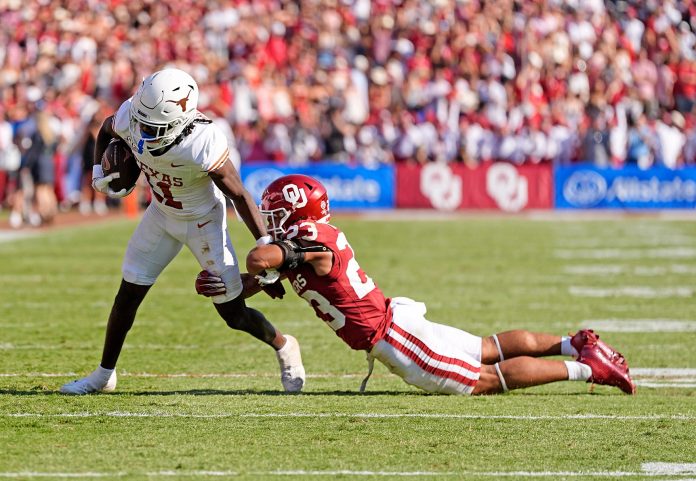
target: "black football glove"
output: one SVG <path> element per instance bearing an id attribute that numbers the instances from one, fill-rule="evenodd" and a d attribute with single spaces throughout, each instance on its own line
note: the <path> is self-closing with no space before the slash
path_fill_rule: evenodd
<path id="1" fill-rule="evenodd" d="M 277 280 L 276 282 L 262 286 L 262 290 L 273 299 L 283 299 L 286 292 L 282 282 Z"/>

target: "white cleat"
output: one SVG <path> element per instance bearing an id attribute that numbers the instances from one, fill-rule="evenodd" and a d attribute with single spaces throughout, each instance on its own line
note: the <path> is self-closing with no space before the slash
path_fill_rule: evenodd
<path id="1" fill-rule="evenodd" d="M 276 351 L 276 355 L 278 360 L 281 372 L 281 380 L 283 387 L 286 392 L 300 392 L 304 386 L 305 380 L 305 371 L 302 362 L 300 348 L 298 341 L 292 335 L 285 335 L 286 343 L 280 350 Z"/>
<path id="2" fill-rule="evenodd" d="M 64 394 L 80 395 L 89 394 L 97 392 L 111 392 L 115 390 L 117 382 L 117 377 L 115 369 L 106 380 L 96 372 L 99 370 L 96 370 L 89 375 L 81 379 L 69 382 L 60 387 L 60 392 Z"/>

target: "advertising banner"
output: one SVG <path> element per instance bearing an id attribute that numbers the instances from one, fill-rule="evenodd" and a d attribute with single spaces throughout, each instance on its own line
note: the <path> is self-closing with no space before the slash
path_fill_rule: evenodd
<path id="1" fill-rule="evenodd" d="M 687 168 L 672 170 L 662 167 L 656 167 L 646 170 L 642 170 L 634 166 L 628 166 L 621 169 L 601 169 L 588 164 L 582 164 L 569 167 L 557 168 L 555 174 L 555 204 L 558 209 L 651 209 L 678 208 L 696 208 L 696 168 Z"/>
<path id="2" fill-rule="evenodd" d="M 396 206 L 400 208 L 433 208 L 438 210 L 449 211 L 460 209 L 496 209 L 508 212 L 516 212 L 526 209 L 548 209 L 552 208 L 553 188 L 553 174 L 550 165 L 534 164 L 519 166 L 504 162 L 485 164 L 472 168 L 459 164 L 430 163 L 423 165 L 397 165 L 396 172 L 397 176 Z"/>
<path id="3" fill-rule="evenodd" d="M 302 174 L 312 176 L 321 182 L 327 188 L 332 210 L 390 209 L 394 207 L 394 170 L 392 166 L 382 166 L 375 169 L 331 163 L 320 163 L 299 167 L 273 163 L 250 163 L 241 166 L 241 174 L 244 185 L 258 204 L 263 191 L 268 184 L 279 177 L 290 174 Z"/>

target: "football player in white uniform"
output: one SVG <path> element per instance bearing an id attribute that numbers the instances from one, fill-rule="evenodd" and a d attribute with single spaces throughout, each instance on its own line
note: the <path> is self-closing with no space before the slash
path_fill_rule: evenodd
<path id="1" fill-rule="evenodd" d="M 198 86 L 190 75 L 178 69 L 163 69 L 145 78 L 134 96 L 123 103 L 115 114 L 104 121 L 97 138 L 93 171 L 93 188 L 113 197 L 123 197 L 131 191 L 125 189 L 115 192 L 108 185 L 118 174 L 105 175 L 99 162 L 111 139 L 119 137 L 128 143 L 151 189 L 153 199 L 129 242 L 122 267 L 123 278 L 109 316 L 101 362 L 98 368 L 86 377 L 63 385 L 59 391 L 69 394 L 86 394 L 99 391 L 112 391 L 116 385 L 115 367 L 126 336 L 134 321 L 137 309 L 163 269 L 170 263 L 185 244 L 203 268 L 221 280 L 206 286 L 219 314 L 231 328 L 244 331 L 273 347 L 280 365 L 282 385 L 286 391 L 295 392 L 302 390 L 305 375 L 298 343 L 291 335 L 284 336 L 258 311 L 246 306 L 243 295 L 243 280 L 233 246 L 227 230 L 225 196 L 229 198 L 259 246 L 271 241 L 257 208 L 232 164 L 227 140 L 221 130 L 197 110 Z M 277 291 L 267 291 L 273 297 L 284 294 Z"/>

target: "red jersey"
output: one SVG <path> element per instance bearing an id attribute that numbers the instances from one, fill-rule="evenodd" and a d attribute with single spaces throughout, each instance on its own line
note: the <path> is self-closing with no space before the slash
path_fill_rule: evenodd
<path id="1" fill-rule="evenodd" d="M 289 227 L 285 235 L 285 239 L 306 241 L 311 244 L 322 245 L 328 248 L 333 254 L 333 263 L 331 271 L 325 276 L 318 276 L 309 262 L 288 272 L 288 277 L 296 293 L 307 301 L 314 309 L 317 316 L 328 324 L 353 350 L 368 350 L 385 335 L 390 317 L 389 300 L 359 266 L 344 233 L 329 224 L 301 221 Z"/>

